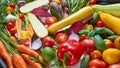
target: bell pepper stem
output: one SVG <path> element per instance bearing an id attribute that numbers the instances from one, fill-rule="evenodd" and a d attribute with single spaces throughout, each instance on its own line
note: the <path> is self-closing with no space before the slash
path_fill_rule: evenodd
<path id="1" fill-rule="evenodd" d="M 63 68 L 67 68 L 66 61 L 66 60 L 70 58 L 70 55 L 67 53 L 65 53 L 64 56 L 62 63 L 63 61 Z"/>

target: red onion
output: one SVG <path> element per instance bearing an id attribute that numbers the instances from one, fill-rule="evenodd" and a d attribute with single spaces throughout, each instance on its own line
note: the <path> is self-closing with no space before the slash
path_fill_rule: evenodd
<path id="1" fill-rule="evenodd" d="M 70 34 L 68 39 L 71 40 L 71 39 L 75 39 L 77 41 L 81 40 L 80 39 L 80 38 L 77 34 L 72 31 L 71 34 Z"/>
<path id="2" fill-rule="evenodd" d="M 36 50 L 40 49 L 42 46 L 42 42 L 40 38 L 37 38 L 37 39 L 33 41 L 31 45 L 31 49 Z"/>

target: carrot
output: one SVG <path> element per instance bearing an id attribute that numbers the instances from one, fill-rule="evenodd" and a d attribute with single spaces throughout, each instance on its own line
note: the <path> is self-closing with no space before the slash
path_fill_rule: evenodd
<path id="1" fill-rule="evenodd" d="M 23 45 L 18 45 L 17 49 L 18 51 L 26 54 L 32 56 L 36 58 L 37 57 L 39 57 L 39 61 L 43 63 L 47 66 L 47 65 L 43 59 L 36 51 L 32 50 L 27 47 Z"/>
<path id="2" fill-rule="evenodd" d="M 27 66 L 23 58 L 21 58 L 23 57 L 18 54 L 13 54 L 12 56 L 12 60 L 13 64 L 15 67 L 16 68 L 27 68 Z"/>
<path id="3" fill-rule="evenodd" d="M 10 39 L 11 40 L 15 43 L 18 44 L 16 38 L 13 36 L 11 36 Z"/>
<path id="4" fill-rule="evenodd" d="M 15 24 L 17 32 L 18 38 L 19 40 L 20 38 L 20 34 L 22 27 L 22 20 L 18 18 L 17 20 L 16 18 L 16 23 Z"/>
<path id="5" fill-rule="evenodd" d="M 30 34 L 32 38 L 33 34 L 34 36 L 34 31 L 32 26 L 29 22 L 26 26 L 26 31 L 27 29 Z"/>
<path id="6" fill-rule="evenodd" d="M 29 58 L 29 55 L 23 54 L 22 55 L 22 56 L 24 60 L 35 68 L 42 68 L 42 66 Z"/>
<path id="7" fill-rule="evenodd" d="M 12 61 L 12 60 L 7 51 L 3 43 L 2 42 L 1 40 L 0 42 L 0 56 L 6 61 L 7 67 L 8 68 L 13 68 Z"/>

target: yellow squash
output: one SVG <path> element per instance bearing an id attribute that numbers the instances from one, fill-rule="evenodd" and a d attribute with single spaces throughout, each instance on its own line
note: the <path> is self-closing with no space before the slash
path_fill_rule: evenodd
<path id="1" fill-rule="evenodd" d="M 81 9 L 75 13 L 64 19 L 60 21 L 55 23 L 56 24 L 53 24 L 50 26 L 48 28 L 49 33 L 54 33 L 58 30 L 65 27 L 66 26 L 70 25 L 76 22 L 76 21 L 80 21 L 84 19 L 93 14 L 94 11 L 92 7 L 88 6 L 86 7 L 85 7 Z"/>
<path id="2" fill-rule="evenodd" d="M 120 61 L 120 50 L 115 48 L 109 48 L 105 50 L 104 49 L 102 56 L 104 61 L 108 63 L 108 64 L 112 64 L 119 63 Z"/>
<path id="3" fill-rule="evenodd" d="M 106 27 L 110 28 L 112 30 L 117 34 L 120 35 L 120 18 L 113 16 L 113 15 L 101 12 L 99 12 L 99 14 L 101 18 L 101 19 L 104 23 Z"/>

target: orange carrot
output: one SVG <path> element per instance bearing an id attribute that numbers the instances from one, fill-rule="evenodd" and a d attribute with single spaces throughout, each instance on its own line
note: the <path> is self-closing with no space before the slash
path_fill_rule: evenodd
<path id="1" fill-rule="evenodd" d="M 16 38 L 13 36 L 11 36 L 10 39 L 11 40 L 15 43 L 18 44 Z"/>
<path id="2" fill-rule="evenodd" d="M 12 60 L 13 64 L 15 67 L 16 68 L 27 68 L 27 66 L 23 58 L 21 58 L 23 57 L 18 54 L 13 54 L 12 56 Z"/>
<path id="3" fill-rule="evenodd" d="M 39 61 L 43 63 L 47 66 L 47 65 L 43 59 L 42 56 L 39 55 L 36 51 L 32 50 L 27 47 L 23 45 L 18 45 L 17 49 L 18 51 L 26 54 L 32 56 L 36 58 L 37 57 L 39 57 Z"/>
<path id="4" fill-rule="evenodd" d="M 32 26 L 29 22 L 27 25 L 26 23 L 26 31 L 27 29 L 30 34 L 32 38 L 33 34 L 34 36 L 34 31 Z"/>
<path id="5" fill-rule="evenodd" d="M 23 59 L 28 63 L 35 68 L 42 68 L 42 66 L 29 58 L 29 55 L 23 54 L 22 55 Z"/>
<path id="6" fill-rule="evenodd" d="M 16 18 L 16 23 L 15 24 L 17 32 L 18 38 L 19 40 L 20 38 L 20 34 L 22 27 L 22 20 L 18 18 L 17 20 Z"/>
<path id="7" fill-rule="evenodd" d="M 7 51 L 3 43 L 2 42 L 1 40 L 0 42 L 0 56 L 6 61 L 7 67 L 8 68 L 13 68 L 12 61 L 12 60 Z"/>

